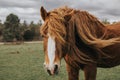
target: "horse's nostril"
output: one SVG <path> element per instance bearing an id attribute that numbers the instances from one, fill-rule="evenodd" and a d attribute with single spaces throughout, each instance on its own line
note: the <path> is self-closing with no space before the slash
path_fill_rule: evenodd
<path id="1" fill-rule="evenodd" d="M 58 74 L 58 65 L 55 65 L 54 72 L 56 74 Z"/>
<path id="2" fill-rule="evenodd" d="M 47 70 L 48 74 L 51 75 L 52 75 L 50 71 L 51 70 Z"/>
<path id="3" fill-rule="evenodd" d="M 55 65 L 55 69 L 53 70 L 57 70 L 58 69 L 58 65 Z"/>

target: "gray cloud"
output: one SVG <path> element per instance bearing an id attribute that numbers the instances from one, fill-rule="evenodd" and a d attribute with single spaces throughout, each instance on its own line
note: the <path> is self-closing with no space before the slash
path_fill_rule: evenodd
<path id="1" fill-rule="evenodd" d="M 120 4 L 119 6 L 120 0 L 76 0 L 78 1 L 74 0 L 19 0 L 21 1 L 17 0 L 0 0 L 0 18 L 3 22 L 4 21 L 7 15 L 11 13 L 13 13 L 17 15 L 18 15 L 21 20 L 21 21 L 26 20 L 28 22 L 33 21 L 37 22 L 41 19 L 40 16 L 39 10 L 41 6 L 43 6 L 49 11 L 55 8 L 57 8 L 61 6 L 66 6 L 71 7 L 77 9 L 85 10 L 89 12 L 97 17 L 102 20 L 103 19 L 107 19 L 111 21 L 120 21 Z"/>
<path id="2" fill-rule="evenodd" d="M 15 0 L 1 0 L 0 3 L 0 7 L 5 8 L 15 7 L 28 8 L 32 7 L 32 8 L 36 7 L 37 4 L 39 4 L 37 1 L 33 0 L 19 0 L 21 1 Z"/>

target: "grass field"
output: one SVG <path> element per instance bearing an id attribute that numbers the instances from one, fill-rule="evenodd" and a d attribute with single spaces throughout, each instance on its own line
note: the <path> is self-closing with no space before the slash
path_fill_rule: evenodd
<path id="1" fill-rule="evenodd" d="M 51 76 L 47 75 L 48 74 L 44 71 L 43 64 L 44 59 L 43 48 L 42 44 L 36 43 L 33 43 L 29 44 L 13 45 L 0 45 L 0 80 L 67 80 L 67 73 L 65 67 L 65 63 L 63 59 L 62 62 L 60 71 L 59 75 L 55 76 Z M 97 80 L 120 80 L 120 66 L 118 66 L 113 68 L 107 69 L 103 69 L 99 68 L 98 71 L 97 76 Z M 84 80 L 83 75 L 84 77 L 83 72 L 80 72 L 80 80 Z"/>

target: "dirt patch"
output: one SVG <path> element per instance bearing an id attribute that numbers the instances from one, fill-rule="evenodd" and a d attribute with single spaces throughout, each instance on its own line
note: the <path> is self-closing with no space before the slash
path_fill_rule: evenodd
<path id="1" fill-rule="evenodd" d="M 20 54 L 20 52 L 18 51 L 14 52 L 10 52 L 10 54 Z"/>

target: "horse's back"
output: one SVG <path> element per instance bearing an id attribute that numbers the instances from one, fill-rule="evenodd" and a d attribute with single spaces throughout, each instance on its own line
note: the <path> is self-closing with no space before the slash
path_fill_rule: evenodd
<path id="1" fill-rule="evenodd" d="M 112 31 L 118 36 L 120 36 L 120 22 L 118 23 L 105 26 L 108 27 L 106 28 Z"/>

